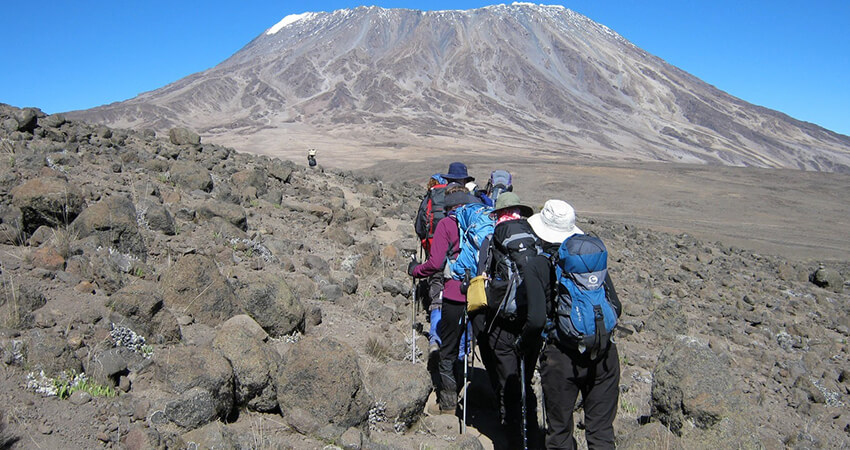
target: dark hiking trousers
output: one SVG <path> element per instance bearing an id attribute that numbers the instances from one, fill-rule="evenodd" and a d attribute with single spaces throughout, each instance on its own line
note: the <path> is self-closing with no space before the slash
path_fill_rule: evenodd
<path id="1" fill-rule="evenodd" d="M 440 358 L 438 363 L 439 381 L 437 388 L 437 395 L 440 408 L 444 410 L 454 410 L 457 406 L 458 386 L 454 371 L 454 367 L 458 360 L 460 338 L 463 332 L 464 313 L 466 309 L 466 304 L 443 299 L 442 316 L 438 325 L 437 332 L 441 340 L 439 354 Z"/>
<path id="2" fill-rule="evenodd" d="M 617 410 L 618 404 L 620 369 L 616 345 L 612 343 L 608 351 L 596 362 L 590 361 L 576 352 L 563 351 L 556 345 L 549 343 L 543 351 L 540 362 L 540 369 L 548 426 L 546 437 L 546 449 L 575 449 L 573 410 L 579 391 L 583 395 L 587 445 L 589 449 L 615 449 L 615 439 L 613 425 Z"/>
<path id="3" fill-rule="evenodd" d="M 516 324 L 507 323 L 501 319 L 497 319 L 489 336 L 489 342 L 493 352 L 495 361 L 494 367 L 500 390 L 497 394 L 500 401 L 500 409 L 502 421 L 506 429 L 506 433 L 512 444 L 521 443 L 522 431 L 522 402 L 520 374 L 520 355 L 515 346 L 521 327 Z M 536 440 L 538 429 L 536 409 L 537 402 L 531 384 L 539 347 L 524 355 L 526 383 L 526 429 L 530 443 Z"/>

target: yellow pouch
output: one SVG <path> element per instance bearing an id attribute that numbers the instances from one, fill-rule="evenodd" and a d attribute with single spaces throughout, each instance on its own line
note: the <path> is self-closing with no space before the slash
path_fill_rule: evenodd
<path id="1" fill-rule="evenodd" d="M 487 298 L 485 286 L 486 276 L 484 275 L 479 275 L 470 280 L 467 292 L 467 308 L 468 312 L 475 311 L 483 307 L 487 306 Z"/>

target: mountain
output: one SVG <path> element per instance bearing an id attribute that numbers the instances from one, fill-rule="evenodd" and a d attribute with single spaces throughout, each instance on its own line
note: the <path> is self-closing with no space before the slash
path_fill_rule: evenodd
<path id="1" fill-rule="evenodd" d="M 129 100 L 82 111 L 69 112 L 67 116 L 116 127 L 163 130 L 179 125 L 194 128 L 206 138 L 248 152 L 281 155 L 320 145 L 325 155 L 345 154 L 349 159 L 412 158 L 427 153 L 479 151 L 491 156 L 527 156 L 555 160 L 578 157 L 602 160 L 683 162 L 841 172 L 850 172 L 850 138 L 734 97 L 640 49 L 610 29 L 564 7 L 514 3 L 464 11 L 427 11 L 365 7 L 327 12 L 312 12 L 286 17 L 219 65 Z M 368 152 L 377 149 L 392 150 L 375 155 Z"/>

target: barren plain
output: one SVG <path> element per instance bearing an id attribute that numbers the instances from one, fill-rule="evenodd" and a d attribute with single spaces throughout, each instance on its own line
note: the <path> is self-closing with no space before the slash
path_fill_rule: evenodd
<path id="1" fill-rule="evenodd" d="M 479 161 L 471 154 L 458 153 L 415 163 L 385 160 L 360 170 L 392 181 L 409 180 L 424 184 L 430 174 L 445 171 L 449 162 L 456 160 L 465 162 L 482 187 L 492 170 L 503 168 L 513 173 L 515 190 L 526 203 L 538 210 L 547 198 L 562 198 L 576 207 L 579 222 L 596 217 L 668 232 L 689 234 L 702 239 L 799 260 L 827 261 L 846 260 L 850 250 L 850 176 L 842 174 L 754 168 L 662 163 L 630 162 L 605 163 L 569 160 L 549 160 L 530 155 Z"/>

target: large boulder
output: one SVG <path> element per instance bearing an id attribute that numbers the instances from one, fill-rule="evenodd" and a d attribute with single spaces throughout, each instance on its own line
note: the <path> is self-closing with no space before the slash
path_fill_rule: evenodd
<path id="1" fill-rule="evenodd" d="M 265 271 L 250 272 L 240 277 L 237 295 L 243 309 L 267 332 L 273 337 L 277 338 L 298 331 L 303 332 L 305 324 L 305 308 L 286 283 L 279 275 Z"/>
<path id="2" fill-rule="evenodd" d="M 728 368 L 728 363 L 715 354 L 707 344 L 688 336 L 678 336 L 662 352 L 653 373 L 653 382 L 651 392 L 651 415 L 688 442 L 702 442 L 709 445 L 713 442 L 723 447 L 722 441 L 757 445 L 757 432 L 751 420 L 741 393 L 735 388 L 734 379 Z"/>
<path id="3" fill-rule="evenodd" d="M 183 256 L 164 273 L 161 282 L 165 304 L 177 313 L 189 314 L 196 320 L 211 326 L 215 326 L 240 312 L 233 289 L 219 270 L 212 258 L 197 254 L 188 254 Z"/>
<path id="4" fill-rule="evenodd" d="M 91 236 L 96 236 L 98 244 L 106 248 L 112 248 L 120 252 L 132 254 L 142 260 L 146 260 L 147 252 L 145 243 L 138 226 L 135 206 L 130 198 L 125 196 L 113 196 L 100 201 L 83 210 L 72 224 L 72 229 L 81 239 Z"/>
<path id="5" fill-rule="evenodd" d="M 318 339 L 311 337 L 306 337 L 298 342 L 287 356 L 285 362 L 276 379 L 277 394 L 280 408 L 284 416 L 292 408 L 302 408 L 322 423 L 331 423 L 342 427 L 357 426 L 366 420 L 372 401 L 362 383 L 361 374 L 356 354 L 349 346 L 331 338 Z"/>
<path id="6" fill-rule="evenodd" d="M 837 270 L 821 266 L 811 274 L 810 281 L 817 286 L 831 291 L 837 293 L 843 292 L 844 284 L 845 280 Z"/>
<path id="7" fill-rule="evenodd" d="M 200 190 L 206 192 L 212 191 L 213 187 L 213 181 L 209 171 L 203 167 L 195 163 L 187 161 L 176 161 L 171 165 L 170 172 L 170 180 L 180 187 L 187 191 Z"/>
<path id="8" fill-rule="evenodd" d="M 196 211 L 198 218 L 206 220 L 210 220 L 217 217 L 223 219 L 230 224 L 243 231 L 247 230 L 247 215 L 244 209 L 240 206 L 235 204 L 209 199 L 201 204 Z"/>
<path id="9" fill-rule="evenodd" d="M 209 347 L 187 346 L 177 346 L 175 347 L 166 347 L 154 353 L 153 358 L 158 379 L 165 381 L 170 392 L 178 396 L 167 403 L 165 414 L 171 421 L 185 428 L 195 428 L 217 418 L 224 418 L 229 414 L 234 404 L 233 387 L 233 373 L 230 363 L 221 355 Z"/>
<path id="10" fill-rule="evenodd" d="M 146 360 L 140 353 L 124 346 L 103 348 L 97 346 L 91 350 L 91 354 L 84 362 L 84 368 L 89 377 L 101 384 L 107 385 L 118 386 L 121 376 L 134 372 L 143 367 Z"/>
<path id="11" fill-rule="evenodd" d="M 257 167 L 256 168 L 243 170 L 235 173 L 231 176 L 231 181 L 238 190 L 244 192 L 248 187 L 253 188 L 258 196 L 264 195 L 268 191 L 267 182 L 268 175 L 264 169 Z"/>
<path id="12" fill-rule="evenodd" d="M 179 342 L 181 336 L 179 326 L 173 314 L 164 307 L 165 303 L 161 291 L 156 283 L 143 280 L 139 280 L 120 289 L 111 296 L 108 304 L 119 317 L 114 317 L 112 321 L 129 328 L 140 334 L 149 341 L 158 344 Z"/>
<path id="13" fill-rule="evenodd" d="M 372 367 L 366 374 L 364 380 L 368 390 L 377 403 L 383 403 L 385 407 L 384 411 L 387 418 L 392 424 L 403 424 L 408 426 L 418 418 L 424 408 L 432 388 L 431 376 L 424 365 L 398 361 L 393 361 L 388 363 Z"/>
<path id="14" fill-rule="evenodd" d="M 168 402 L 165 407 L 165 416 L 172 422 L 181 427 L 188 429 L 194 429 L 211 422 L 217 417 L 221 415 L 218 403 L 211 393 L 207 390 L 199 387 L 193 387 L 177 395 L 177 397 Z"/>
<path id="15" fill-rule="evenodd" d="M 177 145 L 199 145 L 201 141 L 200 136 L 195 132 L 185 128 L 174 128 L 169 131 L 169 139 L 172 144 Z"/>
<path id="16" fill-rule="evenodd" d="M 37 126 L 37 120 L 40 115 L 45 115 L 35 108 L 23 108 L 15 114 L 15 119 L 18 125 L 15 131 L 27 132 L 32 133 Z"/>
<path id="17" fill-rule="evenodd" d="M 289 183 L 295 164 L 290 161 L 282 161 L 278 159 L 273 159 L 267 168 L 270 176 L 284 183 Z"/>
<path id="18" fill-rule="evenodd" d="M 53 177 L 39 177 L 27 181 L 11 190 L 12 204 L 21 210 L 24 231 L 32 234 L 39 226 L 46 225 L 53 228 L 69 225 L 83 209 L 85 205 L 84 198 L 80 189 L 61 178 Z"/>
<path id="19" fill-rule="evenodd" d="M 275 388 L 274 377 L 282 363 L 280 354 L 267 343 L 269 336 L 252 318 L 246 315 L 237 315 L 223 323 L 218 330 L 212 344 L 233 366 L 235 399 L 237 406 L 246 406 L 250 409 L 265 412 L 274 411 L 278 406 Z"/>

